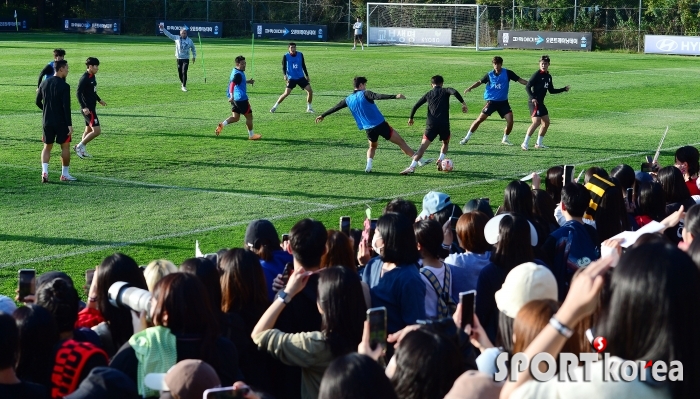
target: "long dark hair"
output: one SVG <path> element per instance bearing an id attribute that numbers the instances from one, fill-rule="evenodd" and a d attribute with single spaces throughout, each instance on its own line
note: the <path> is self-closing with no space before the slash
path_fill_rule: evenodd
<path id="1" fill-rule="evenodd" d="M 51 386 L 51 372 L 55 361 L 54 356 L 54 349 L 59 340 L 59 331 L 52 314 L 46 309 L 37 305 L 32 304 L 15 309 L 13 315 L 19 330 L 20 343 L 19 352 L 19 362 L 16 369 L 17 377 L 24 381 L 36 383 L 46 386 Z"/>
<path id="2" fill-rule="evenodd" d="M 685 182 L 685 178 L 680 170 L 674 166 L 668 166 L 660 169 L 657 175 L 657 179 L 661 185 L 664 191 L 666 204 L 681 203 L 692 197 Z"/>
<path id="3" fill-rule="evenodd" d="M 528 184 L 519 180 L 515 180 L 506 185 L 504 196 L 503 211 L 511 213 L 518 213 L 524 216 L 528 219 L 531 219 L 533 215 L 533 196 L 530 188 Z"/>
<path id="4" fill-rule="evenodd" d="M 700 308 L 697 303 L 700 290 L 700 271 L 689 256 L 671 244 L 660 242 L 651 242 L 646 245 L 632 248 L 623 254 L 611 277 L 610 295 L 603 305 L 595 334 L 607 337 L 607 353 L 629 360 L 662 360 L 668 364 L 672 361 L 682 361 L 685 378 L 671 385 L 674 398 L 694 398 L 700 390 L 700 367 L 696 361 L 700 354 L 700 343 L 697 338 L 700 334 Z"/>
<path id="5" fill-rule="evenodd" d="M 355 272 L 357 272 L 357 267 L 352 244 L 348 236 L 339 230 L 327 230 L 328 235 L 326 243 L 327 250 L 321 260 L 321 268 L 340 265 L 346 267 Z"/>
<path id="6" fill-rule="evenodd" d="M 223 271 L 221 278 L 222 301 L 220 306 L 223 312 L 241 311 L 245 308 L 251 307 L 255 309 L 264 311 L 269 305 L 269 300 L 267 296 L 266 280 L 258 257 L 253 252 L 238 248 L 226 251 L 220 259 L 220 266 Z"/>
<path id="7" fill-rule="evenodd" d="M 558 228 L 558 222 L 554 216 L 554 212 L 557 207 L 549 195 L 544 190 L 538 189 L 532 189 L 533 201 L 533 212 L 536 219 L 550 230 L 555 226 Z M 560 197 L 561 195 L 561 189 L 560 191 Z"/>
<path id="8" fill-rule="evenodd" d="M 629 222 L 622 192 L 619 188 L 616 179 L 611 179 L 616 185 L 606 189 L 597 207 L 594 217 L 599 238 L 601 242 L 623 231 L 630 230 Z"/>
<path id="9" fill-rule="evenodd" d="M 112 337 L 112 343 L 116 349 L 120 348 L 123 344 L 127 342 L 134 332 L 132 323 L 131 312 L 128 308 L 120 307 L 116 307 L 110 304 L 108 298 L 108 291 L 112 284 L 119 281 L 126 282 L 137 288 L 149 290 L 142 272 L 133 258 L 121 253 L 116 253 L 105 258 L 97 269 L 95 274 L 97 293 L 97 307 L 107 323 Z"/>
<path id="10" fill-rule="evenodd" d="M 206 288 L 207 297 L 210 303 L 213 312 L 217 314 L 221 312 L 222 294 L 220 279 L 220 271 L 215 262 L 207 258 L 191 258 L 184 261 L 180 266 L 180 272 L 189 273 L 197 276 Z"/>
<path id="11" fill-rule="evenodd" d="M 384 247 L 380 255 L 381 259 L 385 262 L 395 263 L 397 265 L 415 264 L 419 259 L 419 254 L 417 248 L 415 235 L 413 229 L 413 222 L 404 216 L 396 213 L 388 213 L 383 215 L 378 219 L 376 231 L 379 233 L 384 243 Z"/>
<path id="12" fill-rule="evenodd" d="M 561 192 L 564 184 L 563 179 L 563 173 L 564 169 L 563 165 L 559 165 L 551 167 L 547 170 L 546 179 L 544 180 L 545 190 L 555 204 L 561 203 Z"/>
<path id="13" fill-rule="evenodd" d="M 323 376 L 320 387 L 318 399 L 399 399 L 394 390 L 382 367 L 370 357 L 356 353 L 352 353 L 337 358 L 330 363 Z"/>
<path id="14" fill-rule="evenodd" d="M 334 266 L 323 270 L 319 273 L 318 290 L 318 302 L 322 311 L 322 329 L 329 345 L 332 355 L 336 357 L 355 351 L 362 338 L 366 307 L 359 276 L 349 269 L 342 266 Z"/>
<path id="15" fill-rule="evenodd" d="M 490 261 L 508 272 L 513 268 L 523 263 L 534 261 L 534 255 L 531 243 L 531 234 L 530 225 L 528 221 L 524 216 L 516 214 L 511 214 L 503 217 L 499 225 L 499 239 L 495 246 L 494 250 L 491 254 Z"/>
<path id="16" fill-rule="evenodd" d="M 154 288 L 153 296 L 157 302 L 152 312 L 153 324 L 168 327 L 173 334 L 194 335 L 201 339 L 200 359 L 217 368 L 219 362 L 216 350 L 216 342 L 219 332 L 219 328 L 216 317 L 211 308 L 205 286 L 197 276 L 187 273 L 174 273 L 166 276 L 158 282 Z M 167 320 L 164 318 L 167 313 Z"/>
<path id="17" fill-rule="evenodd" d="M 696 204 L 687 209 L 684 221 L 684 229 L 688 232 L 695 238 L 700 238 L 700 205 Z"/>
<path id="18" fill-rule="evenodd" d="M 684 146 L 677 149 L 675 154 L 675 158 L 676 162 L 685 162 L 689 165 L 686 172 L 691 178 L 700 172 L 700 154 L 697 148 L 693 146 Z"/>
<path id="19" fill-rule="evenodd" d="M 638 214 L 645 215 L 658 222 L 664 219 L 666 215 L 665 197 L 663 189 L 659 183 L 653 182 L 638 182 L 638 189 L 639 191 L 637 208 Z"/>
<path id="20" fill-rule="evenodd" d="M 442 335 L 423 328 L 408 333 L 403 339 L 395 354 L 396 364 L 396 370 L 391 379 L 398 397 L 402 399 L 442 399 L 450 390 L 454 382 L 463 371 L 463 361 L 460 350 L 454 342 Z"/>

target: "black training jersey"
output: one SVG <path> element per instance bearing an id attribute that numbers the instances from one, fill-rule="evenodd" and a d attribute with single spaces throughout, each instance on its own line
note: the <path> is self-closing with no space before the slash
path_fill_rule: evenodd
<path id="1" fill-rule="evenodd" d="M 43 110 L 43 126 L 72 126 L 70 107 L 70 87 L 63 78 L 53 76 L 45 80 L 40 84 L 36 99 L 36 105 Z"/>
<path id="2" fill-rule="evenodd" d="M 97 102 L 101 101 L 100 97 L 97 94 L 97 83 L 94 75 L 90 74 L 89 72 L 85 72 L 81 77 L 78 84 L 77 93 L 77 97 L 81 108 L 87 108 L 94 111 Z"/>
<path id="3" fill-rule="evenodd" d="M 554 89 L 551 75 L 547 72 L 539 70 L 532 75 L 526 86 L 526 90 L 530 100 L 535 99 L 540 103 L 544 102 L 544 99 L 547 93 L 554 94 L 560 93 L 565 91 L 565 88 Z"/>
<path id="4" fill-rule="evenodd" d="M 428 103 L 428 109 L 426 126 L 438 126 L 449 125 L 449 99 L 452 94 L 460 103 L 464 103 L 463 98 L 458 91 L 450 87 L 446 88 L 436 86 L 422 97 L 418 101 L 414 106 L 409 117 L 412 119 L 417 111 L 423 104 Z"/>

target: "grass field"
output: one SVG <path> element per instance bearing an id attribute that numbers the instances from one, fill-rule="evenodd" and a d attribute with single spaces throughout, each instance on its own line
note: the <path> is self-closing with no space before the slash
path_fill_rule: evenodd
<path id="1" fill-rule="evenodd" d="M 653 153 L 666 126 L 670 126 L 661 161 L 671 165 L 675 148 L 687 144 L 699 144 L 700 68 L 697 58 L 615 53 L 550 52 L 555 87 L 571 85 L 571 92 L 547 97 L 552 123 L 546 141 L 551 149 L 522 151 L 519 146 L 529 122 L 525 88 L 513 83 L 510 98 L 516 120 L 510 147 L 500 145 L 504 123 L 495 115 L 483 124 L 466 147 L 456 144 L 483 106 L 482 87 L 465 96 L 470 112 L 462 115 L 456 100 L 452 104 L 453 143 L 449 155 L 455 162 L 455 171 L 446 174 L 424 166 L 411 176 L 397 175 L 410 161 L 396 146 L 381 140 L 371 175 L 364 173 L 366 141 L 346 109 L 330 116 L 321 124 L 314 124 L 314 115 L 305 113 L 304 93 L 297 88 L 273 115 L 267 112 L 283 89 L 280 60 L 287 48 L 284 42 L 256 41 L 253 61 L 250 41 L 205 40 L 206 85 L 200 59 L 190 68 L 189 93 L 181 92 L 175 66 L 173 41 L 163 38 L 1 34 L 0 82 L 2 97 L 0 115 L 0 294 L 14 295 L 17 269 L 64 270 L 81 282 L 83 272 L 117 250 L 129 254 L 143 265 L 155 258 L 166 258 L 178 263 L 193 255 L 195 238 L 206 252 L 241 245 L 247 222 L 259 218 L 272 219 L 282 234 L 302 217 L 313 217 L 336 229 L 339 216 L 350 215 L 358 228 L 366 204 L 377 214 L 388 199 L 402 196 L 418 202 L 429 189 L 447 192 L 458 205 L 477 197 L 490 197 L 494 206 L 500 204 L 506 182 L 557 164 L 575 164 L 578 170 L 596 164 L 608 168 L 624 162 L 638 167 L 644 155 Z M 347 43 L 299 43 L 298 50 L 304 53 L 315 93 L 314 106 L 318 115 L 351 93 L 353 75 L 368 76 L 368 89 L 381 93 L 404 93 L 408 99 L 379 101 L 379 108 L 410 145 L 417 148 L 421 140 L 426 110 L 420 109 L 413 128 L 406 124 L 411 107 L 429 88 L 429 77 L 440 73 L 448 85 L 461 91 L 489 71 L 492 56 L 504 56 L 506 66 L 526 79 L 537 70 L 540 52 L 510 50 L 481 52 L 462 49 L 386 47 L 352 51 Z M 60 153 L 54 148 L 50 170 L 51 184 L 40 184 L 41 114 L 34 104 L 37 75 L 57 46 L 66 49 L 71 71 L 67 80 L 74 91 L 88 55 L 100 58 L 99 93 L 109 106 L 97 109 L 104 133 L 87 147 L 93 159 L 72 158 L 71 173 L 80 180 L 69 184 L 59 182 Z M 259 142 L 248 141 L 243 122 L 226 127 L 220 137 L 214 136 L 215 125 L 230 114 L 225 91 L 235 55 L 248 57 L 248 75 L 257 81 L 248 91 L 255 118 L 255 131 L 264 137 Z M 73 122 L 79 138 L 83 122 L 73 95 Z M 435 142 L 426 155 L 435 158 L 440 146 Z"/>

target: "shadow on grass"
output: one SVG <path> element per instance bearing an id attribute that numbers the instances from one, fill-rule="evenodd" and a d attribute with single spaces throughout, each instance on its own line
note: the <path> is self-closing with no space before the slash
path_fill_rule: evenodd
<path id="1" fill-rule="evenodd" d="M 153 244 L 152 242 L 140 244 L 138 243 L 134 244 L 127 241 L 123 242 L 97 240 L 62 237 L 42 237 L 22 235 L 4 234 L 0 234 L 0 242 L 4 241 L 29 242 L 46 245 L 55 246 L 119 246 L 126 245 L 152 247 L 164 249 L 178 249 L 177 246 Z"/>

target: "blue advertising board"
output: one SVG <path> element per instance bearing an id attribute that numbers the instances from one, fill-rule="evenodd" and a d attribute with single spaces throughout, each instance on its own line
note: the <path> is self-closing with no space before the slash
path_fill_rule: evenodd
<path id="1" fill-rule="evenodd" d="M 108 34 L 118 35 L 120 32 L 121 22 L 117 19 L 64 19 L 64 32 L 73 33 L 85 33 Z"/>
<path id="2" fill-rule="evenodd" d="M 304 41 L 327 41 L 327 25 L 308 25 L 288 24 L 266 23 L 258 23 L 254 25 L 255 38 L 261 38 L 287 40 L 291 41 L 295 40 Z"/>
<path id="3" fill-rule="evenodd" d="M 159 27 L 161 23 L 171 34 L 177 34 L 180 30 L 185 29 L 191 37 L 195 37 L 199 34 L 200 37 L 221 38 L 222 36 L 222 29 L 223 25 L 222 22 L 185 21 L 174 21 L 156 20 L 156 35 L 163 35 Z"/>

